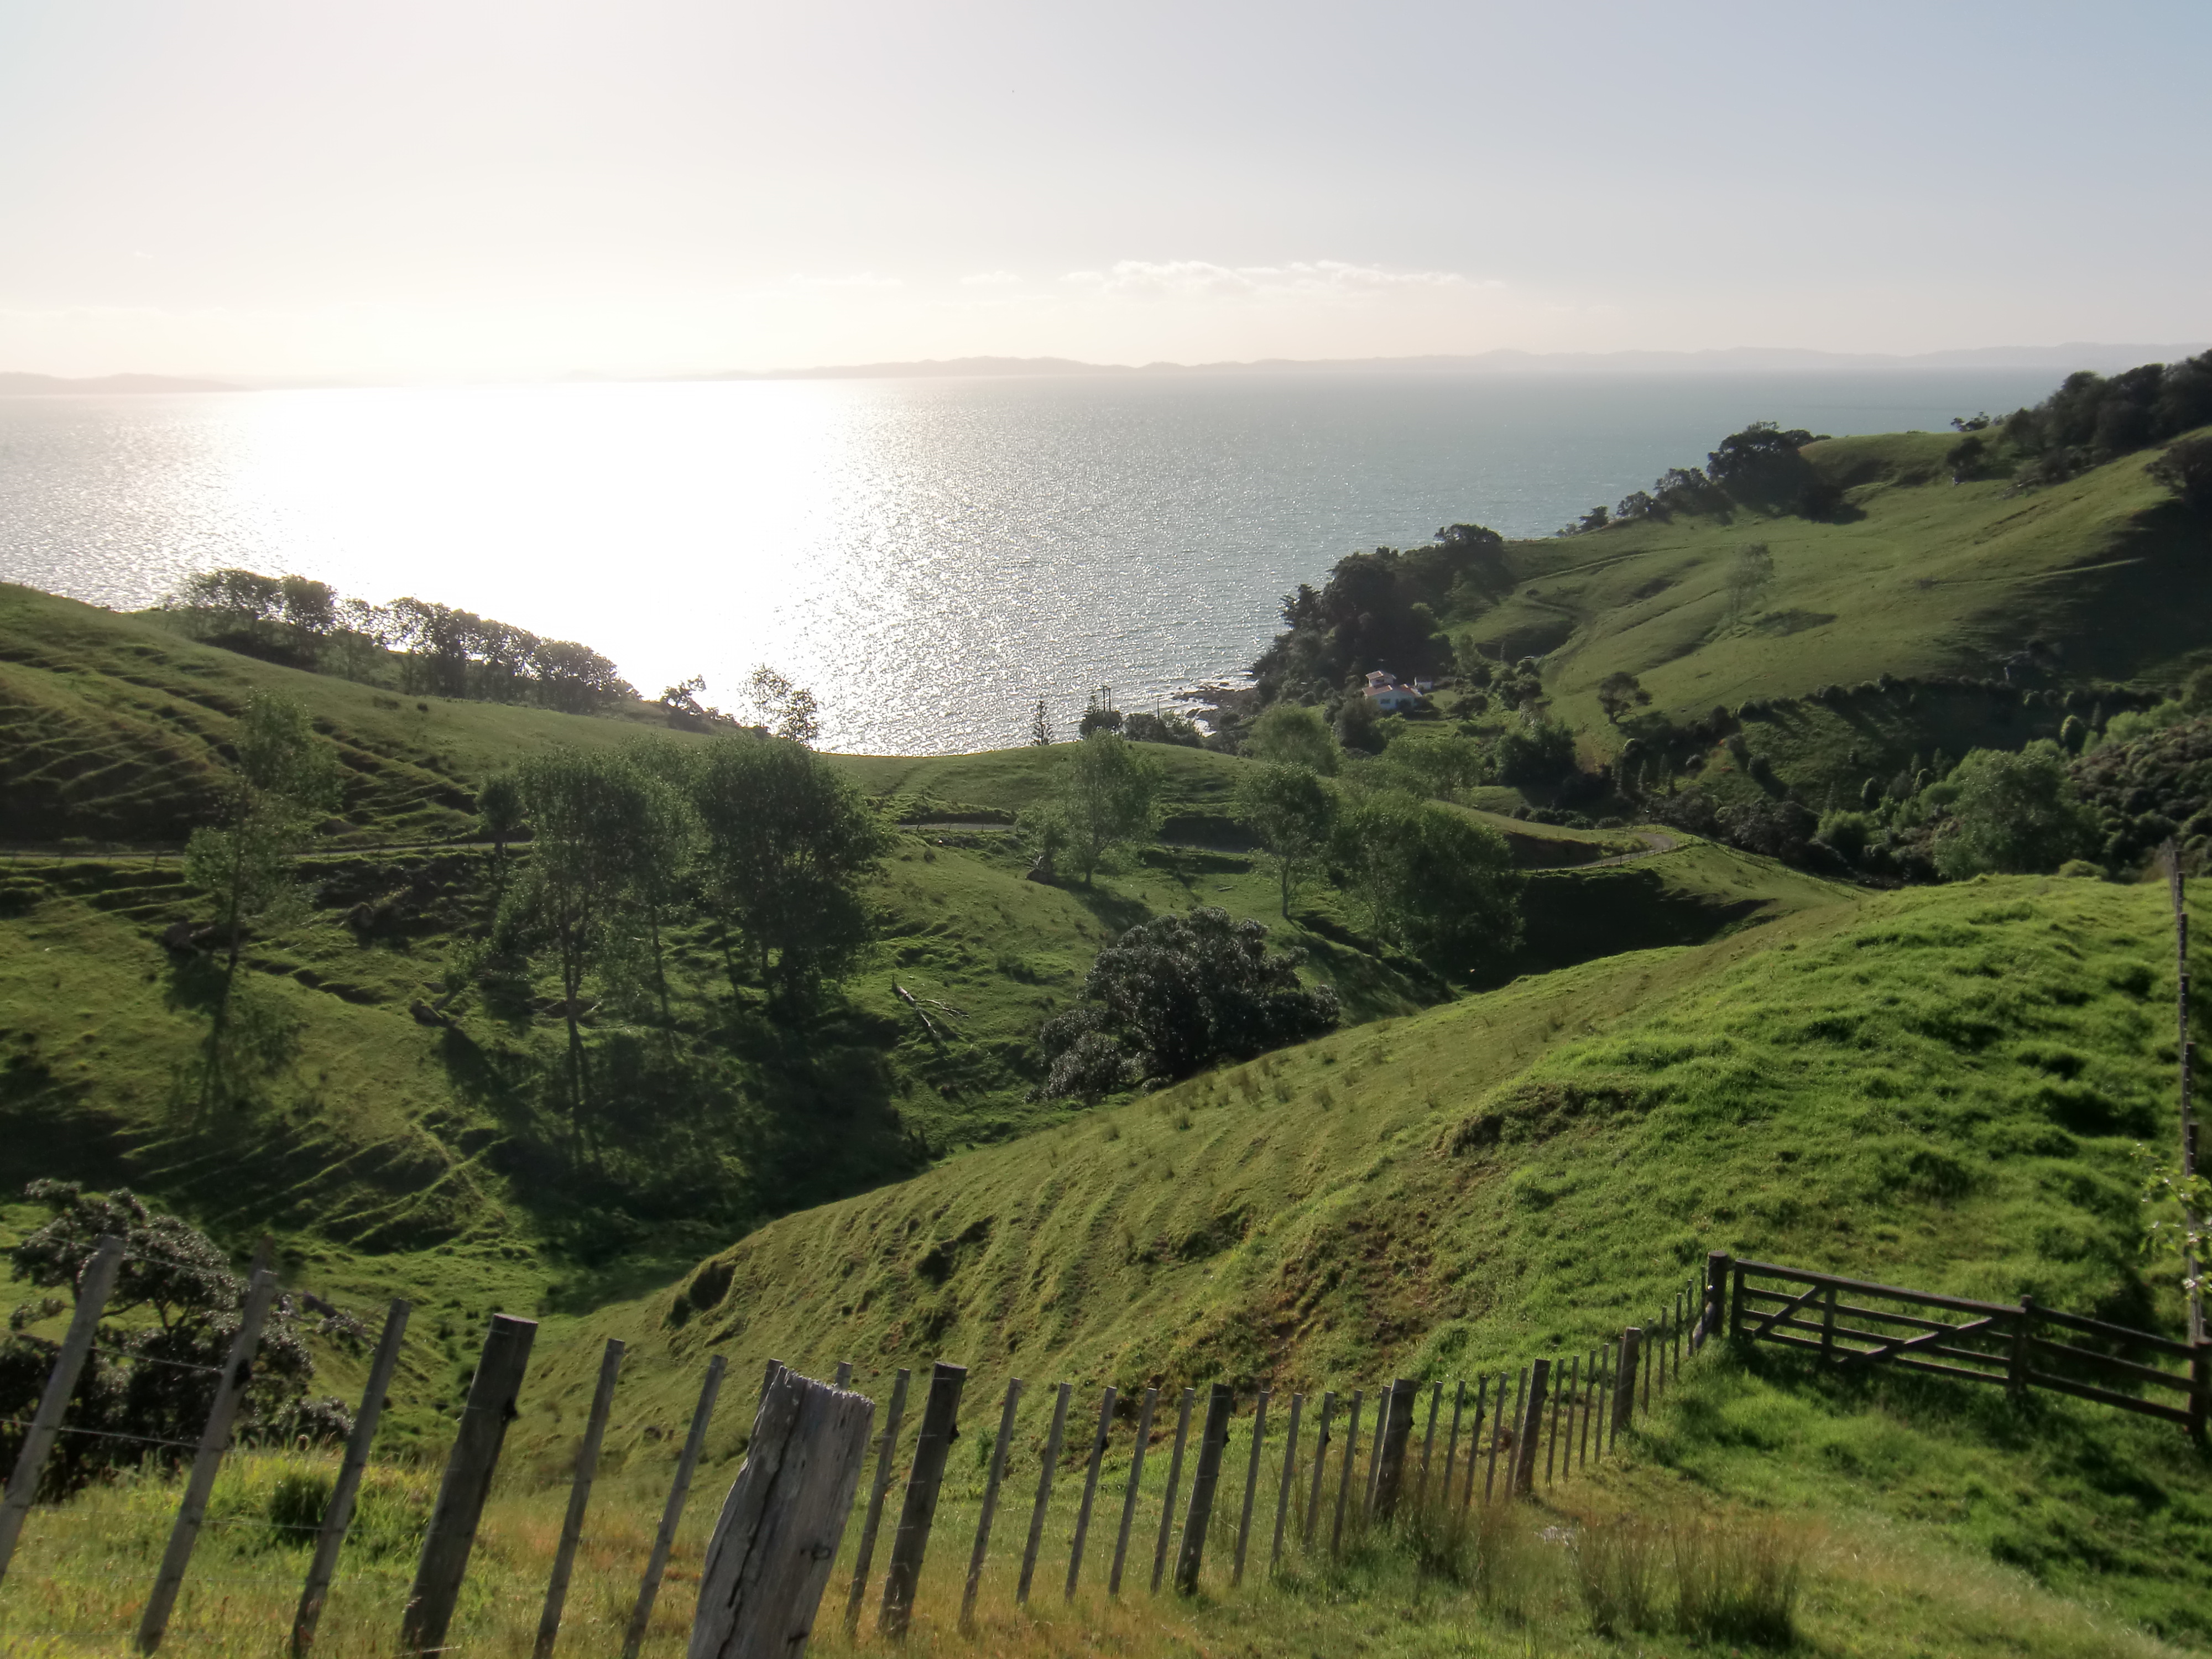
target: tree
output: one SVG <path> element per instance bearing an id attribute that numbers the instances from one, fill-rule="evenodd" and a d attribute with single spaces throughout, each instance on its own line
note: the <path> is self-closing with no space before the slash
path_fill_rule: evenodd
<path id="1" fill-rule="evenodd" d="M 1120 732 L 1125 721 L 1122 714 L 1114 706 L 1112 687 L 1101 685 L 1090 694 L 1085 712 L 1079 723 L 1079 736 L 1086 738 L 1099 731 Z"/>
<path id="2" fill-rule="evenodd" d="M 1651 700 L 1650 694 L 1640 684 L 1635 676 L 1624 671 L 1614 671 L 1603 677 L 1595 690 L 1601 708 L 1609 722 L 1618 725 L 1623 715 L 1633 708 L 1648 705 Z"/>
<path id="3" fill-rule="evenodd" d="M 1330 860 L 1341 884 L 1366 908 L 1372 931 L 1447 970 L 1471 970 L 1486 958 L 1513 949 L 1520 939 L 1519 891 L 1522 884 L 1503 835 L 1460 811 L 1391 791 L 1366 798 L 1340 813 Z"/>
<path id="4" fill-rule="evenodd" d="M 1237 794 L 1237 808 L 1279 866 L 1281 915 L 1286 918 L 1298 870 L 1321 859 L 1328 845 L 1336 811 L 1335 796 L 1310 769 L 1274 763 L 1247 773 L 1239 781 Z"/>
<path id="5" fill-rule="evenodd" d="M 2197 512 L 2212 511 L 2212 437 L 2197 437 L 2173 443 L 2144 469 L 2148 477 L 2172 491 L 2185 507 Z"/>
<path id="6" fill-rule="evenodd" d="M 1513 786 L 1547 785 L 1561 781 L 1577 770 L 1574 729 L 1563 722 L 1524 720 L 1521 726 L 1501 734 L 1497 744 L 1497 767 L 1499 781 Z"/>
<path id="7" fill-rule="evenodd" d="M 1191 747 L 1203 747 L 1203 735 L 1193 720 L 1177 712 L 1166 710 L 1156 712 L 1137 711 L 1127 714 L 1121 729 L 1123 736 L 1133 742 Z"/>
<path id="8" fill-rule="evenodd" d="M 763 723 L 774 736 L 793 743 L 811 745 L 819 736 L 818 704 L 811 690 L 796 687 L 787 677 L 766 665 L 756 668 L 749 681 L 749 700 Z"/>
<path id="9" fill-rule="evenodd" d="M 1038 701 L 1031 720 L 1030 743 L 1033 746 L 1050 746 L 1054 741 L 1054 731 L 1048 715 L 1045 700 L 1041 697 Z"/>
<path id="10" fill-rule="evenodd" d="M 1074 746 L 1062 776 L 1059 805 L 1069 848 L 1083 866 L 1085 886 L 1090 885 L 1097 864 L 1112 847 L 1150 835 L 1157 821 L 1157 802 L 1164 775 L 1160 763 L 1137 746 L 1109 731 L 1095 731 Z"/>
<path id="11" fill-rule="evenodd" d="M 1236 922 L 1220 908 L 1203 907 L 1161 917 L 1128 930 L 1098 955 L 1085 982 L 1083 1003 L 1047 1023 L 1040 1036 L 1050 1067 L 1043 1092 L 1049 1097 L 1097 1095 L 1150 1078 L 1184 1078 L 1218 1058 L 1245 1059 L 1273 1048 L 1319 1035 L 1337 1024 L 1340 1004 L 1332 988 L 1302 986 L 1296 973 L 1304 952 L 1267 949 L 1267 928 L 1255 921 Z"/>
<path id="12" fill-rule="evenodd" d="M 1334 775 L 1339 769 L 1341 754 L 1324 716 L 1318 708 L 1294 703 L 1279 702 L 1270 705 L 1253 721 L 1243 740 L 1243 753 L 1264 762 L 1303 767 L 1322 776 Z"/>
<path id="13" fill-rule="evenodd" d="M 733 998 L 742 994 L 733 946 L 741 939 L 762 984 L 780 1006 L 793 1006 L 819 984 L 839 976 L 857 960 L 872 936 L 872 921 L 860 894 L 860 884 L 878 867 L 890 838 L 863 797 L 823 758 L 794 742 L 731 737 L 707 744 L 690 772 L 689 788 L 702 837 L 700 869 L 708 902 L 717 915 Z"/>
<path id="14" fill-rule="evenodd" d="M 1775 577 L 1774 562 L 1771 550 L 1763 541 L 1745 544 L 1729 566 L 1725 580 L 1729 599 L 1730 621 L 1734 622 L 1767 590 Z"/>
<path id="15" fill-rule="evenodd" d="M 249 926 L 282 927 L 304 913 L 305 902 L 295 878 L 295 856 L 319 819 L 336 811 L 340 802 L 342 771 L 336 747 L 315 733 L 305 707 L 280 694 L 257 691 L 250 697 L 234 730 L 235 763 L 222 783 L 220 822 L 193 831 L 183 858 L 185 879 L 209 894 L 214 902 L 216 930 L 226 956 L 202 1074 L 201 1106 L 209 1104 L 222 1074 L 239 959 Z"/>
<path id="16" fill-rule="evenodd" d="M 498 888 L 503 893 L 506 883 L 507 845 L 521 833 L 526 823 L 523 794 L 514 772 L 507 769 L 489 775 L 479 787 L 477 797 L 479 832 L 493 842 Z"/>
<path id="17" fill-rule="evenodd" d="M 2068 859 L 2083 854 L 2095 844 L 2100 823 L 2094 811 L 2079 799 L 2059 746 L 2048 739 L 2033 742 L 2020 753 L 1984 750 L 1970 751 L 1948 780 L 1959 791 L 1952 809 L 1954 826 L 1936 840 L 1933 854 L 1938 872 L 1948 880 L 1984 872 L 2027 873 L 2054 870 Z"/>
<path id="18" fill-rule="evenodd" d="M 127 1189 L 88 1195 L 75 1182 L 35 1180 L 24 1190 L 50 1216 L 11 1250 L 11 1276 L 36 1290 L 65 1293 L 71 1301 L 103 1233 L 125 1243 L 126 1253 L 39 1495 L 52 1498 L 76 1490 L 102 1474 L 139 1468 L 143 1458 L 173 1468 L 199 1437 L 236 1332 L 247 1285 L 210 1239 L 179 1218 L 155 1212 Z M 289 1294 L 280 1294 L 265 1320 L 235 1432 L 244 1443 L 329 1443 L 344 1438 L 353 1425 L 344 1405 L 307 1396 L 314 1369 L 307 1339 L 311 1334 L 358 1352 L 366 1334 L 357 1320 L 326 1305 L 317 1317 L 305 1312 Z M 25 1333 L 31 1325 L 65 1311 L 63 1295 L 50 1294 L 15 1309 L 0 1345 L 0 1462 L 12 1465 L 59 1345 Z"/>

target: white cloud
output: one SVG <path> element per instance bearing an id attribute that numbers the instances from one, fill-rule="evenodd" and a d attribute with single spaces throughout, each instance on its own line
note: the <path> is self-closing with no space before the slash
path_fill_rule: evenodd
<path id="1" fill-rule="evenodd" d="M 1200 260 L 1121 260 L 1105 270 L 1068 272 L 1062 280 L 1073 287 L 1097 294 L 1113 295 L 1250 299 L 1358 299 L 1415 291 L 1471 291 L 1503 289 L 1503 283 L 1478 280 L 1451 271 L 1398 270 L 1335 260 L 1294 261 L 1279 264 L 1232 267 Z"/>
<path id="2" fill-rule="evenodd" d="M 960 285 L 965 287 L 1004 287 L 1019 283 L 1023 280 L 1018 274 L 1001 270 L 969 274 L 959 278 Z"/>

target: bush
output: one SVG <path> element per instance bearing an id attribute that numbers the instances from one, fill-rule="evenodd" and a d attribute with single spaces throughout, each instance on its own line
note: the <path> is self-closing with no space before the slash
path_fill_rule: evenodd
<path id="1" fill-rule="evenodd" d="M 2197 437 L 2174 443 L 2145 469 L 2148 476 L 2172 490 L 2186 508 L 2198 512 L 2212 511 L 2212 437 Z"/>
<path id="2" fill-rule="evenodd" d="M 1957 879 L 1983 872 L 2029 873 L 2050 871 L 2094 846 L 2099 828 L 2096 814 L 2080 802 L 2063 752 L 2054 742 L 2041 739 L 2017 754 L 1978 749 L 1966 757 L 1949 780 L 1959 788 L 1950 832 L 1939 836 L 1933 850 L 1936 868 L 1946 878 Z"/>
<path id="3" fill-rule="evenodd" d="M 1875 828 L 1875 821 L 1864 812 L 1838 811 L 1823 815 L 1819 823 L 1817 838 L 1845 860 L 1855 864 L 1860 860 Z"/>
<path id="4" fill-rule="evenodd" d="M 1556 784 L 1577 769 L 1574 731 L 1564 722 L 1535 721 L 1510 731 L 1499 738 L 1497 747 L 1497 774 L 1500 781 L 1512 786 Z"/>

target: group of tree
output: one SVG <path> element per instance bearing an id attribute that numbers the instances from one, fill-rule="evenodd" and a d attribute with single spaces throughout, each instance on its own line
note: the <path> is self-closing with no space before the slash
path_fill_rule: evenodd
<path id="1" fill-rule="evenodd" d="M 1098 732 L 1114 733 L 1133 742 L 1192 747 L 1204 747 L 1205 735 L 1193 720 L 1172 710 L 1124 712 L 1115 705 L 1112 687 L 1102 685 L 1091 693 L 1079 724 L 1079 737 L 1086 738 Z M 1050 723 L 1042 700 L 1032 724 L 1031 744 L 1048 744 L 1052 741 Z"/>
<path id="2" fill-rule="evenodd" d="M 1668 520 L 1679 515 L 1727 515 L 1738 508 L 1818 520 L 1832 517 L 1842 504 L 1842 493 L 1802 452 L 1806 447 L 1824 438 L 1804 428 L 1783 429 L 1772 422 L 1756 422 L 1723 438 L 1702 467 L 1671 468 L 1648 489 L 1633 491 L 1610 509 L 1600 504 L 1558 532 L 1562 535 L 1586 534 L 1622 524 Z"/>
<path id="3" fill-rule="evenodd" d="M 127 1189 L 88 1194 L 76 1183 L 39 1179 L 23 1194 L 50 1214 L 11 1250 L 11 1276 L 40 1294 L 13 1310 L 0 1351 L 0 1466 L 12 1465 L 59 1347 L 30 1329 L 70 1310 L 102 1236 L 122 1239 L 126 1251 L 68 1414 L 70 1429 L 54 1443 L 39 1496 L 52 1499 L 110 1474 L 178 1464 L 201 1437 L 240 1320 L 248 1286 L 213 1241 L 179 1218 L 157 1212 Z M 359 1351 L 365 1334 L 359 1322 L 339 1310 L 280 1292 L 264 1322 L 235 1432 L 243 1444 L 334 1444 L 351 1431 L 350 1414 L 338 1400 L 309 1395 L 314 1373 L 310 1336 Z"/>
<path id="4" fill-rule="evenodd" d="M 2171 365 L 2145 364 L 2108 377 L 2085 370 L 2069 375 L 2054 393 L 2039 404 L 2015 410 L 1996 425 L 2006 447 L 2021 460 L 2016 476 L 2027 483 L 2052 483 L 2081 470 L 2157 444 L 2167 443 L 2212 422 L 2212 350 Z"/>
<path id="5" fill-rule="evenodd" d="M 162 606 L 189 632 L 216 645 L 408 693 L 501 702 L 526 702 L 571 713 L 589 713 L 637 696 L 607 659 L 580 643 L 542 638 L 528 630 L 435 603 L 404 597 L 382 605 L 339 595 L 329 585 L 290 574 L 276 578 L 235 568 L 194 574 Z"/>

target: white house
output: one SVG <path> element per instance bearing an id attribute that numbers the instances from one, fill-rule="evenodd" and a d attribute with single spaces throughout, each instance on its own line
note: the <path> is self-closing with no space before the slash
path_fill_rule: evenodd
<path id="1" fill-rule="evenodd" d="M 1421 700 L 1417 692 L 1403 684 L 1392 674 L 1380 670 L 1368 672 L 1364 694 L 1371 707 L 1383 713 L 1402 712 L 1418 707 Z"/>

